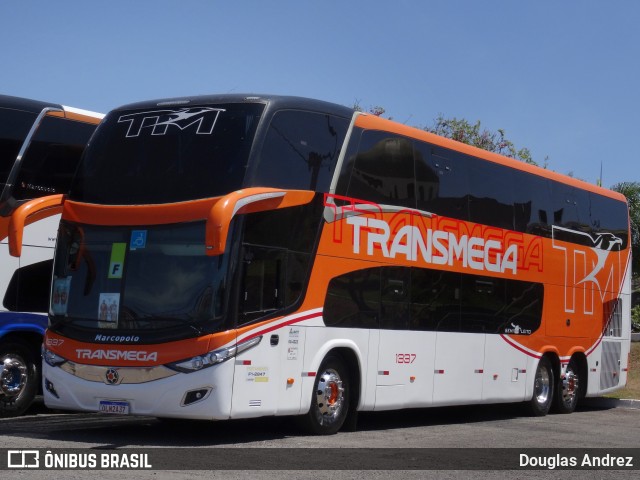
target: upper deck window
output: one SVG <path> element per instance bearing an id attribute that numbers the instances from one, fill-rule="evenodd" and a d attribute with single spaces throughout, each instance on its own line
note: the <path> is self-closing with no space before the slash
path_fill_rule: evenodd
<path id="1" fill-rule="evenodd" d="M 296 110 L 283 110 L 275 113 L 268 130 L 264 144 L 261 150 L 254 176 L 248 183 L 254 186 L 263 186 L 327 192 L 350 120 L 332 115 Z"/>
<path id="2" fill-rule="evenodd" d="M 49 116 L 44 118 L 33 138 L 21 162 L 20 169 L 13 188 L 13 197 L 17 200 L 26 200 L 47 195 L 67 193 L 82 153 L 91 135 L 95 129 L 95 125 Z"/>
<path id="3" fill-rule="evenodd" d="M 21 147 L 37 115 L 29 112 L 0 108 L 0 194 L 4 186 L 16 160 Z"/>
<path id="4" fill-rule="evenodd" d="M 220 196 L 241 188 L 254 136 L 264 104 L 239 104 L 157 107 L 127 111 L 116 111 L 109 114 L 90 143 L 71 189 L 70 199 L 90 203 L 119 205 L 168 203 Z"/>

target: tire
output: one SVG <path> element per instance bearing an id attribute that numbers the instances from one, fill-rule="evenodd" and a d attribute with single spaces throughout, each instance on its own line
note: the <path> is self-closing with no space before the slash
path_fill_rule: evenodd
<path id="1" fill-rule="evenodd" d="M 529 408 L 532 415 L 537 416 L 543 416 L 548 413 L 552 405 L 556 383 L 554 377 L 555 377 L 552 365 L 548 357 L 544 356 L 540 359 L 536 372 L 534 382 L 533 396 L 529 403 Z"/>
<path id="2" fill-rule="evenodd" d="M 17 339 L 0 344 L 0 417 L 12 417 L 22 415 L 31 405 L 38 391 L 39 379 L 39 370 L 28 344 Z"/>
<path id="3" fill-rule="evenodd" d="M 312 393 L 310 411 L 299 419 L 302 426 L 307 432 L 318 435 L 328 435 L 337 433 L 343 425 L 348 414 L 351 394 L 348 372 L 341 357 L 337 355 L 330 354 L 324 359 L 316 376 Z"/>
<path id="4" fill-rule="evenodd" d="M 579 374 L 579 367 L 575 358 L 571 358 L 564 375 L 562 375 L 557 384 L 557 388 L 554 400 L 554 412 L 565 414 L 572 413 L 575 409 L 579 399 L 582 386 L 582 380 Z"/>

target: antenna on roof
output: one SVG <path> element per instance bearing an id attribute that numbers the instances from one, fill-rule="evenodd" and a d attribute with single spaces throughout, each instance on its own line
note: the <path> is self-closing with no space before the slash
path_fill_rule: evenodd
<path id="1" fill-rule="evenodd" d="M 598 186 L 602 187 L 603 183 L 602 184 L 603 172 L 603 163 L 601 159 L 600 172 L 600 174 L 598 182 L 597 181 Z"/>

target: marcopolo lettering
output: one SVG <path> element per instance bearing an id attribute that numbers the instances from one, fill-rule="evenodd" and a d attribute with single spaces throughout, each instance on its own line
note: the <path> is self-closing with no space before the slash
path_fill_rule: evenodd
<path id="1" fill-rule="evenodd" d="M 136 351 L 104 350 L 76 349 L 77 358 L 81 360 L 112 360 L 117 361 L 119 360 L 144 362 L 157 361 L 158 356 L 158 352 Z"/>
<path id="2" fill-rule="evenodd" d="M 503 243 L 496 239 L 486 239 L 465 234 L 458 237 L 452 232 L 428 229 L 423 233 L 417 226 L 407 225 L 400 228 L 396 233 L 392 234 L 389 224 L 383 220 L 357 216 L 347 218 L 347 223 L 353 226 L 353 253 L 360 254 L 361 247 L 361 234 L 365 233 L 366 254 L 373 257 L 376 247 L 385 258 L 396 258 L 403 255 L 409 261 L 417 262 L 421 260 L 426 263 L 451 266 L 456 265 L 475 270 L 504 273 L 508 271 L 516 275 L 518 266 L 518 246 L 514 244 L 508 245 L 505 250 Z"/>
<path id="3" fill-rule="evenodd" d="M 132 342 L 139 342 L 140 338 L 139 336 L 126 336 L 106 335 L 96 334 L 94 341 L 99 342 L 111 343 Z"/>

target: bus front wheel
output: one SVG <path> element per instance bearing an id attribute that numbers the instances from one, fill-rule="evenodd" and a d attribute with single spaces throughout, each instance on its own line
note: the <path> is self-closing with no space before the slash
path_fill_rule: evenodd
<path id="1" fill-rule="evenodd" d="M 545 416 L 549 411 L 553 400 L 555 383 L 553 367 L 548 357 L 544 356 L 540 360 L 536 372 L 534 382 L 533 395 L 529 405 L 531 413 L 535 416 Z"/>
<path id="2" fill-rule="evenodd" d="M 318 435 L 328 435 L 337 433 L 344 423 L 348 413 L 350 398 L 350 385 L 348 372 L 341 357 L 335 354 L 330 354 L 323 361 L 314 381 L 314 387 L 312 392 L 310 410 L 306 415 L 300 418 L 303 428 L 311 433 Z"/>
<path id="3" fill-rule="evenodd" d="M 38 370 L 30 352 L 29 346 L 17 340 L 0 343 L 0 417 L 9 417 L 18 416 L 24 413 L 34 400 L 38 389 Z"/>

